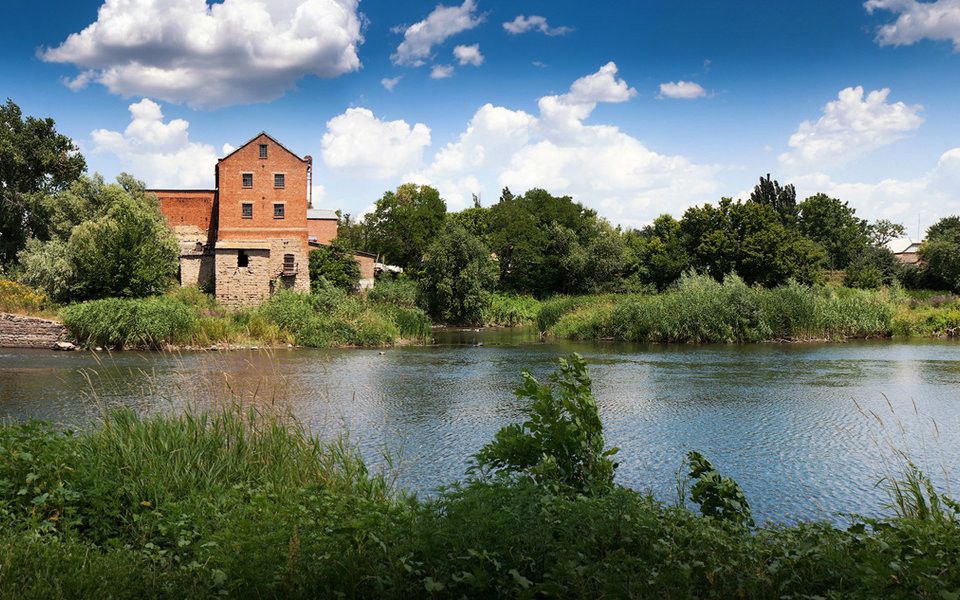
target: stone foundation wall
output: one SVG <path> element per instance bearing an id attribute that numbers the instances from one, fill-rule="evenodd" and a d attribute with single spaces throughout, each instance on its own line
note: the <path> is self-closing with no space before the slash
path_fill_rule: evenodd
<path id="1" fill-rule="evenodd" d="M 215 256 L 215 296 L 220 303 L 230 306 L 246 306 L 258 304 L 277 291 L 287 288 L 309 293 L 309 274 L 308 261 L 302 240 L 298 239 L 276 239 L 271 241 L 255 242 L 231 241 L 227 243 L 218 243 Z M 283 276 L 284 254 L 294 254 L 297 270 L 296 274 L 291 276 Z M 247 267 L 239 267 L 238 262 L 238 254 L 242 251 L 246 254 L 248 262 Z"/>
<path id="2" fill-rule="evenodd" d="M 38 348 L 51 349 L 55 344 L 68 338 L 68 333 L 65 327 L 58 321 L 5 313 L 0 313 L 0 347 L 29 348 Z"/>
<path id="3" fill-rule="evenodd" d="M 196 286 L 203 290 L 211 290 L 214 288 L 215 266 L 215 256 L 212 254 L 189 254 L 180 256 L 180 286 Z"/>

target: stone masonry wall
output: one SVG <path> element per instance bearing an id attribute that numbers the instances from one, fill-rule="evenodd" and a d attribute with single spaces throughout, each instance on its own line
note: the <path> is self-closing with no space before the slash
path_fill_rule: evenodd
<path id="1" fill-rule="evenodd" d="M 66 340 L 68 336 L 66 328 L 58 321 L 5 313 L 0 313 L 0 347 L 29 348 L 38 348 L 51 349 L 57 342 Z"/>
<path id="2" fill-rule="evenodd" d="M 305 253 L 300 239 L 275 239 L 268 242 L 250 243 L 250 246 L 269 246 L 267 247 L 242 249 L 248 256 L 248 267 L 238 267 L 238 255 L 241 248 L 217 248 L 215 259 L 215 296 L 220 303 L 230 306 L 257 305 L 279 289 L 290 288 L 304 292 L 309 292 L 309 278 L 308 259 Z M 282 276 L 283 268 L 283 259 L 285 254 L 294 254 L 298 273 L 292 276 Z M 242 242 L 233 242 L 232 246 L 243 246 Z"/>

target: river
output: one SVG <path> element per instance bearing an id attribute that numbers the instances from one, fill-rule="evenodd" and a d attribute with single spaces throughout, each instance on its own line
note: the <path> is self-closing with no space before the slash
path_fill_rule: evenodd
<path id="1" fill-rule="evenodd" d="M 384 450 L 394 457 L 390 471 L 403 487 L 425 495 L 462 477 L 469 457 L 503 425 L 521 419 L 521 407 L 512 394 L 523 368 L 542 378 L 554 369 L 557 356 L 579 351 L 589 364 L 609 446 L 619 446 L 617 482 L 670 501 L 675 500 L 677 473 L 687 449 L 699 450 L 742 485 L 759 521 L 791 522 L 814 519 L 843 522 L 843 513 L 882 514 L 887 498 L 877 481 L 892 470 L 892 448 L 902 448 L 941 485 L 957 487 L 960 459 L 960 343 L 944 341 L 875 341 L 834 344 L 755 345 L 637 345 L 606 343 L 539 342 L 531 331 L 440 332 L 435 346 L 366 350 L 296 350 L 187 353 L 70 353 L 0 349 L 0 419 L 15 420 L 38 418 L 69 426 L 86 426 L 106 410 L 126 406 L 145 413 L 207 407 L 223 401 L 274 406 L 294 414 L 323 436 L 347 432 L 370 464 L 384 466 Z"/>

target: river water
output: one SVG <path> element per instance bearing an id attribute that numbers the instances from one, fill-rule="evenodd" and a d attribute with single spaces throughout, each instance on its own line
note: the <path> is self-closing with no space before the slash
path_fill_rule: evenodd
<path id="1" fill-rule="evenodd" d="M 672 502 L 676 497 L 677 474 L 687 450 L 698 449 L 743 486 L 759 520 L 786 523 L 817 518 L 843 523 L 843 513 L 884 514 L 887 498 L 878 481 L 895 468 L 893 449 L 902 449 L 941 486 L 960 493 L 960 343 L 943 341 L 776 345 L 636 345 L 605 343 L 539 342 L 531 331 L 440 332 L 435 346 L 368 350 L 297 350 L 188 353 L 62 353 L 0 349 L 0 418 L 11 420 L 38 418 L 69 426 L 86 426 L 106 410 L 125 406 L 146 413 L 208 407 L 227 401 L 289 410 L 322 436 L 346 432 L 371 465 L 384 466 L 384 451 L 393 457 L 390 470 L 401 486 L 425 495 L 463 477 L 469 456 L 487 442 L 502 425 L 522 419 L 521 405 L 512 394 L 523 368 L 542 379 L 554 369 L 556 358 L 577 350 L 587 359 L 609 446 L 619 446 L 617 482 Z"/>

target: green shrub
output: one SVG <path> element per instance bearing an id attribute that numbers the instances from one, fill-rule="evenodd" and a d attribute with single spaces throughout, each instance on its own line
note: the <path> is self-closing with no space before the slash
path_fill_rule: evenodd
<path id="1" fill-rule="evenodd" d="M 358 288 L 360 279 L 360 269 L 359 265 L 352 255 L 338 246 L 323 246 L 311 250 L 309 257 L 309 275 L 311 283 L 311 291 L 326 282 L 335 287 L 347 292 L 353 292 Z"/>
<path id="2" fill-rule="evenodd" d="M 60 313 L 64 324 L 75 339 L 84 344 L 123 348 L 129 346 L 155 348 L 172 343 L 188 343 L 197 329 L 198 317 L 197 312 L 176 299 L 165 297 L 153 297 L 144 299 L 125 299 L 113 298 L 86 302 L 65 307 Z"/>
<path id="3" fill-rule="evenodd" d="M 540 309 L 540 301 L 531 296 L 527 296 L 499 293 L 493 293 L 490 303 L 484 313 L 484 324 L 488 326 L 500 326 L 513 327 L 528 324 L 535 321 Z"/>
<path id="4" fill-rule="evenodd" d="M 384 277 L 377 280 L 373 288 L 367 291 L 367 298 L 373 302 L 409 308 L 417 307 L 418 289 L 416 282 L 410 279 L 402 277 L 396 278 Z"/>
<path id="5" fill-rule="evenodd" d="M 508 425 L 499 431 L 492 442 L 482 448 L 474 457 L 474 470 L 484 474 L 488 472 L 529 478 L 540 485 L 559 486 L 580 493 L 602 493 L 611 490 L 616 465 L 611 458 L 619 449 L 606 449 L 601 422 L 585 361 L 575 352 L 568 360 L 560 359 L 558 371 L 550 377 L 552 384 L 541 384 L 528 372 L 523 372 L 523 382 L 515 392 L 518 399 L 529 402 L 524 423 Z"/>

